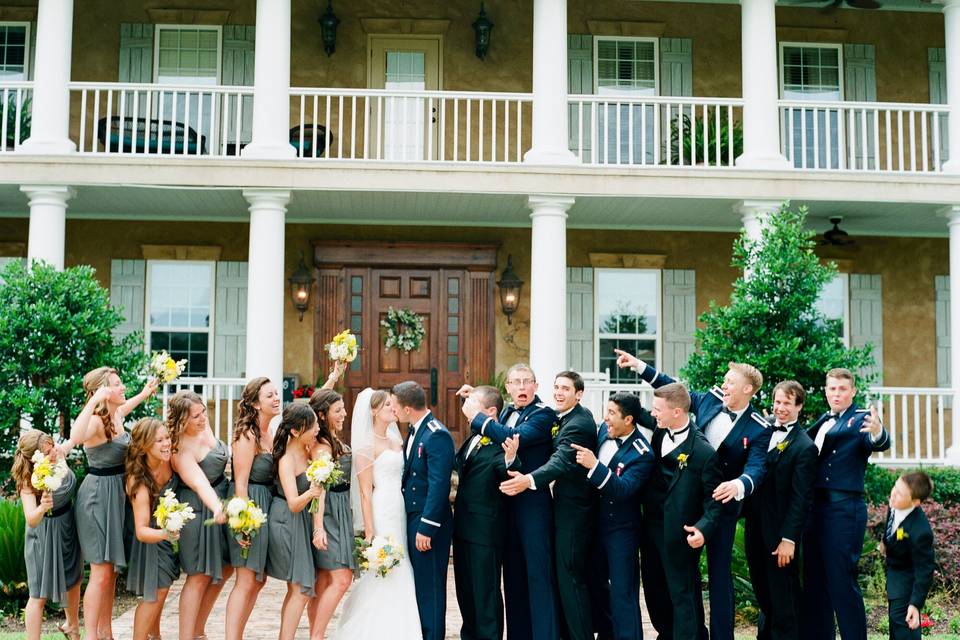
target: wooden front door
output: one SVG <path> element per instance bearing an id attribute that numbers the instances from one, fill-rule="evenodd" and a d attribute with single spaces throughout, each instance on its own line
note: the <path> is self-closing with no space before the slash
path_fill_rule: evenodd
<path id="1" fill-rule="evenodd" d="M 429 408 L 450 430 L 457 442 L 461 441 L 467 429 L 455 392 L 464 383 L 479 384 L 489 380 L 493 371 L 493 310 L 495 248 L 466 245 L 349 245 L 316 243 L 315 255 L 320 286 L 316 328 L 315 359 L 322 371 L 332 367 L 322 346 L 338 331 L 348 327 L 359 337 L 362 352 L 345 376 L 344 389 L 348 412 L 353 409 L 353 398 L 366 387 L 388 389 L 398 382 L 412 380 L 422 385 L 426 392 Z M 384 347 L 385 328 L 380 325 L 390 307 L 413 311 L 422 317 L 426 334 L 419 349 L 408 353 Z"/>

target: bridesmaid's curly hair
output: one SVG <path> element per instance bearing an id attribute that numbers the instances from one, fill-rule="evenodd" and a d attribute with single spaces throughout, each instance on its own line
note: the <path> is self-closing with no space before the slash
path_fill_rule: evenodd
<path id="1" fill-rule="evenodd" d="M 335 461 L 346 452 L 345 445 L 333 432 L 327 421 L 327 414 L 330 408 L 337 402 L 343 400 L 342 396 L 336 391 L 329 389 L 319 389 L 310 397 L 309 406 L 316 414 L 319 425 L 319 431 L 317 435 L 318 443 L 328 443 L 332 450 L 332 456 Z"/>
<path id="2" fill-rule="evenodd" d="M 170 399 L 167 418 L 167 426 L 171 441 L 171 452 L 174 454 L 178 452 L 179 443 L 187 422 L 190 417 L 190 410 L 195 405 L 205 405 L 201 396 L 191 390 L 181 390 Z"/>
<path id="3" fill-rule="evenodd" d="M 159 496 L 160 488 L 149 467 L 148 460 L 148 451 L 156 443 L 158 430 L 166 428 L 165 424 L 159 419 L 149 417 L 138 420 L 134 425 L 131 431 L 131 440 L 126 454 L 125 463 L 126 490 L 128 497 L 132 499 L 141 486 L 146 488 L 150 497 L 150 504 L 153 505 Z"/>
<path id="4" fill-rule="evenodd" d="M 308 406 L 298 403 L 291 403 L 283 410 L 281 421 L 274 436 L 273 444 L 274 474 L 278 473 L 279 462 L 286 452 L 290 438 L 300 434 L 306 429 L 310 428 L 316 417 L 312 409 Z"/>
<path id="5" fill-rule="evenodd" d="M 89 371 L 83 378 L 82 384 L 86 395 L 85 402 L 90 400 L 98 389 L 109 385 L 109 376 L 112 374 L 119 375 L 116 369 L 104 366 Z M 111 440 L 118 432 L 108 405 L 107 401 L 100 401 L 94 408 L 94 414 L 102 421 L 105 435 L 108 440 Z"/>
<path id="6" fill-rule="evenodd" d="M 258 452 L 262 450 L 258 412 L 254 405 L 259 399 L 260 390 L 266 385 L 270 383 L 270 379 L 266 377 L 257 377 L 247 383 L 242 392 L 238 407 L 238 413 L 233 434 L 233 442 L 237 442 L 242 436 L 251 435 L 255 441 Z"/>
<path id="7" fill-rule="evenodd" d="M 39 492 L 34 489 L 31 483 L 31 478 L 34 468 L 32 458 L 35 452 L 48 442 L 53 445 L 53 439 L 48 433 L 35 429 L 30 429 L 22 434 L 18 442 L 11 471 L 11 476 L 15 482 L 18 492 L 29 490 L 39 496 Z"/>

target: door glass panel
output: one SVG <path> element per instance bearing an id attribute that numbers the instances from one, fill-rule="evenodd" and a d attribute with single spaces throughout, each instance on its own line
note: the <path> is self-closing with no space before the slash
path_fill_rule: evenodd
<path id="1" fill-rule="evenodd" d="M 384 147 L 384 157 L 389 160 L 424 160 L 426 114 L 424 98 L 414 97 L 390 97 L 385 100 L 384 109 L 385 138 Z M 422 91 L 426 90 L 425 51 L 386 50 L 385 55 L 385 89 L 395 91 Z"/>
<path id="2" fill-rule="evenodd" d="M 823 102 L 837 102 L 842 100 L 840 81 L 840 53 L 837 47 L 816 47 L 784 46 L 782 56 L 783 97 L 787 100 Z M 801 108 L 790 110 L 787 123 L 791 130 L 786 143 L 793 146 L 793 163 L 795 167 L 839 169 L 842 124 L 837 110 L 825 108 Z"/>
<path id="3" fill-rule="evenodd" d="M 159 28 L 157 55 L 158 53 L 157 84 L 165 85 L 214 86 L 218 84 L 219 32 L 210 28 Z M 162 107 L 158 106 L 162 120 L 189 127 L 198 134 L 197 144 L 205 151 L 216 146 L 213 136 L 216 131 L 213 94 L 200 94 L 196 91 L 168 91 L 161 94 Z M 183 153 L 182 143 L 171 145 L 173 153 Z M 186 153 L 197 153 L 196 147 L 189 147 Z"/>
<path id="4" fill-rule="evenodd" d="M 638 101 L 647 96 L 655 96 L 657 92 L 656 59 L 656 44 L 653 40 L 625 39 L 603 39 L 597 41 L 597 93 L 611 101 L 599 104 L 597 116 L 598 161 L 602 163 L 633 164 L 652 163 L 654 158 L 654 123 L 655 115 L 653 106 L 619 101 Z"/>

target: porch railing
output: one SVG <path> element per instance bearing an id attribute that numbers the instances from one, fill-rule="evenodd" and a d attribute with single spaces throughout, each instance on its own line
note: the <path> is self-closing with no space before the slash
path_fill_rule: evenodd
<path id="1" fill-rule="evenodd" d="M 32 82 L 4 82 L 0 87 L 0 153 L 15 151 L 30 134 L 31 122 Z"/>
<path id="2" fill-rule="evenodd" d="M 519 93 L 503 93 L 412 91 L 294 88 L 291 92 L 291 142 L 299 151 L 299 156 L 318 159 L 493 163 L 519 163 L 530 146 L 532 115 L 532 95 Z"/>
<path id="3" fill-rule="evenodd" d="M 904 172 L 924 172 L 939 173 L 946 158 L 948 109 L 946 105 L 865 102 L 809 102 L 781 100 L 780 108 L 781 151 L 796 168 L 849 171 Z"/>
<path id="4" fill-rule="evenodd" d="M 234 424 L 237 414 L 237 407 L 243 388 L 247 381 L 241 378 L 196 378 L 184 377 L 163 386 L 160 392 L 162 403 L 162 417 L 166 421 L 170 398 L 178 391 L 186 389 L 197 393 L 205 400 L 209 422 L 218 438 L 231 445 Z"/>
<path id="5" fill-rule="evenodd" d="M 569 148 L 583 164 L 595 165 L 664 166 L 693 166 L 712 167 L 733 166 L 736 156 L 742 152 L 742 99 L 733 98 L 622 97 L 606 95 L 573 95 L 568 98 L 569 120 Z"/>

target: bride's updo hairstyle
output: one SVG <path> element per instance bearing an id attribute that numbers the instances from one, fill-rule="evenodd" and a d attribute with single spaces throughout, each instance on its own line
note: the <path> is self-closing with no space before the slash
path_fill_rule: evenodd
<path id="1" fill-rule="evenodd" d="M 382 390 L 374 390 L 370 400 L 370 408 L 372 413 L 380 410 L 383 406 L 390 395 L 388 391 Z"/>
<path id="2" fill-rule="evenodd" d="M 332 450 L 332 456 L 334 460 L 340 458 L 345 452 L 344 444 L 333 432 L 329 424 L 328 415 L 331 408 L 338 402 L 342 402 L 344 398 L 337 392 L 330 389 L 319 389 L 312 396 L 309 402 L 309 407 L 315 412 L 319 425 L 319 431 L 317 435 L 318 442 L 329 444 Z"/>
<path id="3" fill-rule="evenodd" d="M 298 436 L 311 427 L 316 418 L 312 408 L 301 403 L 290 403 L 283 411 L 280 423 L 275 434 L 273 443 L 274 473 L 277 473 L 280 460 L 286 453 L 290 438 Z"/>

